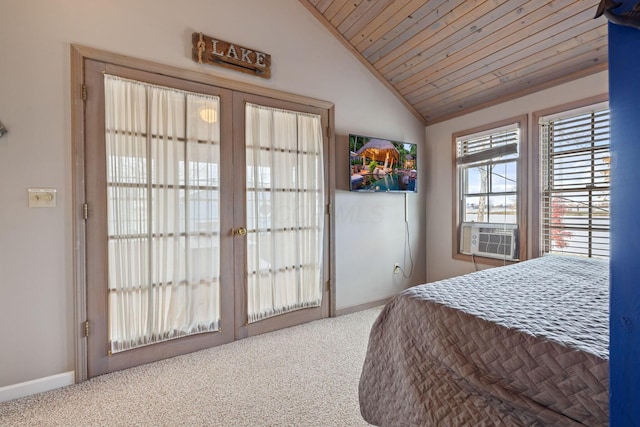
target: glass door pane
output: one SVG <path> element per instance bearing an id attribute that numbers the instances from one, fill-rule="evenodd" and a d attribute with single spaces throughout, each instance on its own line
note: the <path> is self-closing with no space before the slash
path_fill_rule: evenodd
<path id="1" fill-rule="evenodd" d="M 252 323 L 273 316 L 309 307 L 318 307 L 322 304 L 323 288 L 324 201 L 323 142 L 320 116 L 246 103 L 246 215 L 248 228 L 247 239 L 247 288 L 248 322 Z"/>
<path id="2" fill-rule="evenodd" d="M 114 353 L 197 333 L 218 331 L 220 322 L 220 218 L 219 195 L 220 133 L 219 120 L 206 120 L 219 114 L 219 97 L 193 93 L 105 75 L 105 134 L 107 174 L 108 269 L 108 325 L 110 353 Z"/>

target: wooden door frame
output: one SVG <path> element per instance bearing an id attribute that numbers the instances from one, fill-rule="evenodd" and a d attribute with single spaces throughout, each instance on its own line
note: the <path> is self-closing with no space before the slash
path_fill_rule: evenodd
<path id="1" fill-rule="evenodd" d="M 335 193 L 335 146 L 334 103 L 218 77 L 193 70 L 188 70 L 79 45 L 72 44 L 70 57 L 71 67 L 71 128 L 72 150 L 72 225 L 74 249 L 73 253 L 74 325 L 75 381 L 80 382 L 88 379 L 86 326 L 87 312 L 87 293 L 86 242 L 87 232 L 84 213 L 86 181 L 85 169 L 85 105 L 86 93 L 84 88 L 85 60 L 93 60 L 195 82 L 266 97 L 326 109 L 328 116 L 328 125 L 326 130 L 328 142 L 327 160 L 328 210 L 329 219 L 328 224 L 328 286 L 325 294 L 328 299 L 328 316 L 335 316 L 335 223 L 334 219 Z"/>

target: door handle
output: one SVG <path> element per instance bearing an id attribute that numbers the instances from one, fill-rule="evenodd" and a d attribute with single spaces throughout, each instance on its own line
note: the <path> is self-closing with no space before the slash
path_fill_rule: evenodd
<path id="1" fill-rule="evenodd" d="M 241 227 L 236 228 L 232 229 L 232 233 L 233 235 L 244 236 L 247 234 L 247 230 L 246 228 L 241 226 Z"/>

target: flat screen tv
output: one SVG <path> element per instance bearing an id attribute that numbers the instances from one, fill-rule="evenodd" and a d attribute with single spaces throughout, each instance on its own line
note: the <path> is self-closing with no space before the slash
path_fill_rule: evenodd
<path id="1" fill-rule="evenodd" d="M 350 190 L 365 192 L 417 192 L 418 173 L 417 168 L 417 144 L 350 134 L 349 139 L 350 161 Z"/>

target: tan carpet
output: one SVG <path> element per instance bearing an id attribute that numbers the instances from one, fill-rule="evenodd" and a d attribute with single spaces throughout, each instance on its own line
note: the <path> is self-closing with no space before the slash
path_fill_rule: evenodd
<path id="1" fill-rule="evenodd" d="M 381 309 L 377 308 L 334 318 L 325 319 L 182 356 L 98 377 L 82 383 L 0 404 L 0 426 L 315 426 L 368 426 L 359 413 L 357 388 L 370 328 Z"/>

